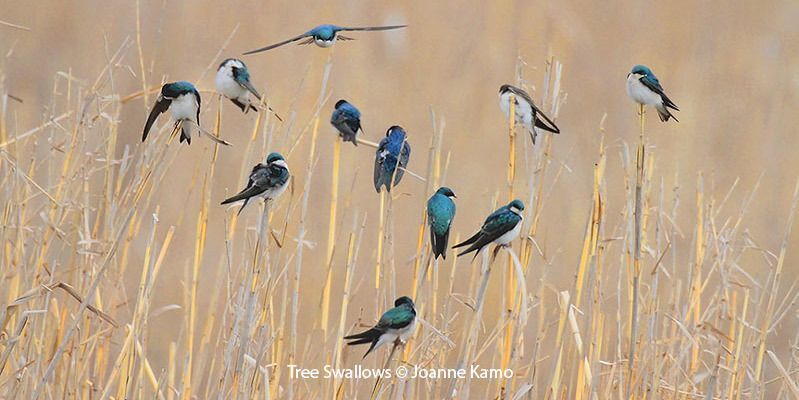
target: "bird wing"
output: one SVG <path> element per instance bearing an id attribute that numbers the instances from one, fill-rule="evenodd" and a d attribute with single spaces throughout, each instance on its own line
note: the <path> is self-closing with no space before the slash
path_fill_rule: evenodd
<path id="1" fill-rule="evenodd" d="M 197 101 L 197 104 L 196 121 L 199 129 L 200 121 L 201 99 L 200 93 L 195 89 L 197 88 L 193 88 L 192 91 Z"/>
<path id="2" fill-rule="evenodd" d="M 664 95 L 664 90 L 659 82 L 657 78 L 651 75 L 646 75 L 639 78 L 640 82 L 649 89 L 656 93 L 660 95 Z"/>
<path id="3" fill-rule="evenodd" d="M 244 69 L 243 71 L 238 68 L 232 68 L 234 79 L 239 85 L 246 89 L 250 92 L 259 100 L 261 100 L 261 96 L 252 84 L 249 78 L 249 74 Z"/>
<path id="4" fill-rule="evenodd" d="M 377 151 L 376 149 L 376 157 L 374 165 L 374 169 L 373 180 L 375 188 L 379 193 L 382 183 L 382 176 L 383 166 L 387 153 L 388 138 L 387 137 L 380 141 Z"/>
<path id="5" fill-rule="evenodd" d="M 269 188 L 268 182 L 269 178 L 269 174 L 268 167 L 259 163 L 253 169 L 251 173 L 246 187 L 237 194 L 225 200 L 221 203 L 222 205 L 231 203 L 237 201 L 247 199 L 261 194 Z"/>
<path id="6" fill-rule="evenodd" d="M 362 27 L 340 27 L 336 30 L 341 31 L 381 31 L 397 29 L 407 27 L 407 25 L 392 25 L 388 26 L 384 26 Z"/>
<path id="7" fill-rule="evenodd" d="M 402 306 L 400 307 L 395 307 L 385 312 L 381 317 L 375 328 L 379 330 L 398 329 L 406 327 L 414 321 L 415 314 L 412 309 L 410 309 L 406 306 Z"/>
<path id="8" fill-rule="evenodd" d="M 458 255 L 462 255 L 481 248 L 497 239 L 514 228 L 521 218 L 520 216 L 503 208 L 492 213 L 486 220 L 478 233 L 477 233 L 466 241 L 452 247 L 455 248 L 471 244 L 471 246 Z"/>
<path id="9" fill-rule="evenodd" d="M 394 176 L 395 176 L 393 185 L 395 186 L 398 185 L 404 175 L 405 170 L 409 162 L 411 150 L 410 145 L 406 142 L 407 138 L 405 138 L 403 142 L 397 167 L 395 166 L 396 171 L 394 172 Z"/>
<path id="10" fill-rule="evenodd" d="M 264 47 L 246 52 L 242 55 L 248 55 L 257 53 L 273 49 L 292 42 L 299 40 L 303 38 L 308 37 L 310 32 L 305 33 L 301 34 L 292 38 Z"/>
<path id="11" fill-rule="evenodd" d="M 539 110 L 538 109 L 534 116 L 535 120 L 535 126 L 541 129 L 554 133 L 559 134 L 560 132 L 559 128 L 555 124 L 552 120 Z M 535 106 L 532 107 L 535 108 Z"/>
<path id="12" fill-rule="evenodd" d="M 669 99 L 659 81 L 654 75 L 647 75 L 640 78 L 639 77 L 639 81 L 646 87 L 661 96 L 662 99 L 665 106 L 679 111 L 679 109 L 673 101 Z"/>
<path id="13" fill-rule="evenodd" d="M 529 104 L 533 111 L 535 122 L 535 126 L 541 129 L 554 133 L 560 133 L 559 129 L 552 120 L 543 113 L 543 111 L 538 108 L 533 100 L 527 92 L 512 85 L 508 85 L 508 90 L 516 97 L 522 99 Z"/>
<path id="14" fill-rule="evenodd" d="M 150 113 L 145 124 L 142 137 L 142 142 L 145 141 L 152 126 L 159 115 L 167 111 L 171 103 L 171 99 L 166 98 L 161 95 L 160 94 Z"/>

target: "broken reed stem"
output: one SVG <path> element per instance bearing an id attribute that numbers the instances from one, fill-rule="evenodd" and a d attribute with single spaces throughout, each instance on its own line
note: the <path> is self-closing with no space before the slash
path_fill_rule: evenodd
<path id="1" fill-rule="evenodd" d="M 628 361 L 628 378 L 627 397 L 630 398 L 633 394 L 633 382 L 638 330 L 638 320 L 639 292 L 641 269 L 640 263 L 643 228 L 641 225 L 642 219 L 642 196 L 644 172 L 645 154 L 645 106 L 639 103 L 639 113 L 640 129 L 639 142 L 636 159 L 636 178 L 634 212 L 634 261 L 631 316 L 630 321 L 630 343 Z"/>
<path id="2" fill-rule="evenodd" d="M 334 141 L 330 199 L 328 229 L 326 255 L 325 260 L 327 264 L 327 274 L 322 295 L 322 309 L 321 324 L 324 340 L 327 341 L 327 337 L 329 316 L 330 294 L 332 279 L 333 256 L 336 234 L 336 220 L 338 200 L 339 173 L 340 167 L 340 159 L 342 140 L 340 136 L 336 135 Z"/>

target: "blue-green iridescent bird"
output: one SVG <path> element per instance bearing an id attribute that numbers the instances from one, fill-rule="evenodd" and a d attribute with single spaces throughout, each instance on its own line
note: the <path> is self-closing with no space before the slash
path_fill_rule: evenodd
<path id="1" fill-rule="evenodd" d="M 355 106 L 343 99 L 340 99 L 335 105 L 334 110 L 331 116 L 330 122 L 339 132 L 339 136 L 346 142 L 351 142 L 357 147 L 357 133 L 362 130 L 360 118 L 361 118 L 361 113 Z"/>
<path id="2" fill-rule="evenodd" d="M 627 76 L 626 87 L 629 97 L 639 104 L 654 106 L 661 120 L 665 122 L 672 118 L 678 122 L 677 118 L 671 113 L 670 109 L 680 111 L 677 106 L 666 94 L 658 79 L 650 69 L 643 65 L 635 65 Z"/>
<path id="3" fill-rule="evenodd" d="M 399 126 L 393 126 L 388 129 L 385 136 L 381 141 L 378 146 L 375 159 L 373 180 L 376 191 L 379 193 L 384 186 L 389 193 L 391 188 L 399 183 L 409 162 L 411 151 L 410 145 L 407 141 L 407 136 L 405 130 Z"/>
<path id="4" fill-rule="evenodd" d="M 451 189 L 447 187 L 441 187 L 430 198 L 427 203 L 427 214 L 430 231 L 431 243 L 433 254 L 436 259 L 440 256 L 446 260 L 446 252 L 451 225 L 456 212 L 456 206 L 452 198 L 458 198 Z"/>
<path id="5" fill-rule="evenodd" d="M 381 31 L 398 29 L 406 27 L 408 25 L 375 26 L 371 27 L 345 27 L 329 24 L 323 24 L 295 37 L 270 45 L 243 53 L 245 55 L 257 53 L 273 49 L 298 40 L 307 39 L 298 44 L 304 45 L 313 43 L 320 47 L 326 48 L 331 46 L 338 40 L 355 40 L 353 38 L 338 34 L 339 32 L 350 31 Z"/>
<path id="6" fill-rule="evenodd" d="M 191 123 L 196 124 L 199 128 L 199 121 L 201 102 L 200 94 L 197 90 L 194 85 L 186 81 L 178 81 L 164 84 L 158 97 L 149 115 L 144 127 L 142 138 L 142 143 L 146 139 L 153 124 L 160 114 L 170 110 L 172 117 L 175 121 L 175 127 L 182 121 L 184 121 L 181 128 L 180 142 L 186 142 L 189 146 L 191 142 Z"/>
<path id="7" fill-rule="evenodd" d="M 260 163 L 254 166 L 250 174 L 247 186 L 239 193 L 225 200 L 221 204 L 223 205 L 242 200 L 245 200 L 238 212 L 239 215 L 251 198 L 262 197 L 266 201 L 275 199 L 285 191 L 289 184 L 290 174 L 287 164 L 283 156 L 278 153 L 273 152 L 268 155 L 265 163 Z"/>
<path id="8" fill-rule="evenodd" d="M 414 331 L 416 323 L 416 312 L 412 299 L 405 296 L 396 299 L 394 303 L 395 307 L 385 312 L 374 327 L 366 331 L 353 335 L 345 336 L 344 339 L 350 341 L 346 345 L 357 345 L 370 343 L 370 347 L 364 355 L 363 359 L 374 350 L 385 344 L 400 341 L 405 344 Z"/>
<path id="9" fill-rule="evenodd" d="M 481 249 L 492 242 L 500 246 L 505 246 L 513 241 L 519 234 L 521 230 L 523 217 L 520 212 L 524 210 L 524 205 L 522 201 L 515 199 L 508 204 L 498 209 L 487 217 L 484 223 L 479 231 L 471 237 L 463 242 L 452 247 L 457 248 L 469 245 L 469 247 L 457 255 L 460 256 L 471 252 L 475 252 L 475 259 Z"/>

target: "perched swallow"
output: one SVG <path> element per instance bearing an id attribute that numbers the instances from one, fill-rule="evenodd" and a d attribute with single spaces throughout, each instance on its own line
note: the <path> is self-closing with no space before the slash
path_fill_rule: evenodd
<path id="1" fill-rule="evenodd" d="M 474 235 L 465 241 L 452 247 L 455 248 L 470 245 L 466 250 L 458 254 L 458 257 L 476 250 L 475 258 L 482 248 L 492 242 L 501 246 L 505 246 L 514 240 L 519 234 L 521 230 L 523 217 L 520 212 L 524 210 L 524 205 L 521 200 L 515 199 L 508 204 L 498 209 L 487 217 L 480 230 Z"/>
<path id="2" fill-rule="evenodd" d="M 357 141 L 356 136 L 359 130 L 362 131 L 360 116 L 361 116 L 360 112 L 356 107 L 345 100 L 341 99 L 335 104 L 335 108 L 331 116 L 330 122 L 339 132 L 344 141 L 352 142 L 357 147 Z"/>
<path id="3" fill-rule="evenodd" d="M 400 181 L 408 164 L 411 152 L 410 146 L 406 139 L 406 132 L 401 126 L 391 126 L 386 133 L 386 137 L 381 140 L 377 149 L 374 167 L 374 185 L 377 192 L 381 192 L 381 187 L 385 186 L 386 190 L 390 192 L 392 186 L 396 186 Z M 394 178 L 392 184 L 392 175 Z"/>
<path id="4" fill-rule="evenodd" d="M 201 97 L 194 85 L 189 82 L 183 81 L 164 84 L 158 97 L 149 115 L 144 128 L 142 139 L 144 141 L 157 117 L 169 109 L 175 122 L 175 126 L 182 121 L 189 121 L 195 124 L 199 127 L 199 118 L 201 103 Z M 191 124 L 183 123 L 181 131 L 180 142 L 191 143 Z"/>
<path id="5" fill-rule="evenodd" d="M 261 163 L 257 164 L 251 171 L 246 188 L 237 194 L 225 200 L 220 204 L 224 205 L 241 200 L 245 200 L 242 206 L 238 212 L 239 215 L 251 198 L 258 197 L 263 197 L 265 201 L 275 199 L 285 191 L 288 185 L 290 174 L 288 167 L 283 156 L 278 153 L 270 153 L 267 158 L 265 164 Z"/>
<path id="6" fill-rule="evenodd" d="M 413 301 L 409 297 L 403 296 L 394 301 L 395 307 L 385 312 L 374 327 L 366 331 L 356 334 L 344 337 L 345 340 L 352 340 L 346 345 L 357 345 L 371 343 L 370 347 L 363 357 L 364 358 L 374 350 L 387 343 L 395 342 L 399 340 L 404 344 L 410 337 L 414 331 L 416 323 L 416 312 Z"/>
<path id="7" fill-rule="evenodd" d="M 500 107 L 504 114 L 509 118 L 510 102 L 510 98 L 512 94 L 515 101 L 515 106 L 516 122 L 522 124 L 528 130 L 533 143 L 535 144 L 537 133 L 535 128 L 539 128 L 557 134 L 561 133 L 559 129 L 552 120 L 547 117 L 536 105 L 528 93 L 521 89 L 508 84 L 505 84 L 500 87 L 499 93 L 500 103 Z"/>
<path id="8" fill-rule="evenodd" d="M 251 93 L 256 99 L 261 100 L 261 96 L 252 84 L 250 80 L 250 74 L 245 64 L 240 60 L 232 58 L 228 58 L 220 64 L 218 68 L 215 82 L 217 91 L 230 100 L 245 113 L 251 109 L 254 111 L 259 111 L 250 101 L 249 94 Z"/>
<path id="9" fill-rule="evenodd" d="M 427 202 L 427 214 L 430 227 L 431 242 L 434 258 L 440 257 L 446 259 L 446 252 L 451 224 L 454 218 L 456 211 L 456 206 L 453 199 L 457 197 L 449 187 L 441 187 L 436 192 Z"/>
<path id="10" fill-rule="evenodd" d="M 677 106 L 665 93 L 658 79 L 647 66 L 639 65 L 635 65 L 627 76 L 626 89 L 629 97 L 639 104 L 653 106 L 657 111 L 661 121 L 667 121 L 672 118 L 679 122 L 669 109 L 680 111 Z"/>
<path id="11" fill-rule="evenodd" d="M 406 27 L 408 25 L 377 26 L 373 27 L 343 27 L 329 24 L 325 24 L 316 27 L 307 32 L 286 40 L 261 48 L 243 53 L 245 55 L 266 51 L 302 39 L 307 39 L 298 44 L 309 44 L 313 43 L 320 47 L 326 48 L 332 46 L 337 39 L 342 40 L 355 40 L 352 38 L 338 34 L 339 32 L 350 31 L 380 31 L 398 29 Z"/>

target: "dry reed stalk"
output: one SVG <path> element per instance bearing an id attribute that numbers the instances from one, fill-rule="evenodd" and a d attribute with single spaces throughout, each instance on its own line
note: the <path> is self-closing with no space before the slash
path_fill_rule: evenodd
<path id="1" fill-rule="evenodd" d="M 509 127 L 508 131 L 509 143 L 508 164 L 507 169 L 508 203 L 514 199 L 514 182 L 516 165 L 516 137 L 515 132 L 516 110 L 516 101 L 515 97 L 512 93 L 509 98 Z M 507 262 L 504 301 L 504 314 L 503 318 L 507 321 L 512 321 L 515 305 L 515 277 L 513 269 L 513 261 L 508 253 Z M 503 371 L 508 368 L 510 361 L 512 349 L 511 348 L 513 336 L 513 323 L 507 323 L 505 329 L 503 340 L 501 347 L 501 362 L 500 367 Z M 505 379 L 500 377 L 498 384 L 500 392 L 499 397 L 504 399 L 507 388 L 505 386 Z"/>
<path id="2" fill-rule="evenodd" d="M 310 186 L 313 174 L 313 168 L 317 161 L 315 152 L 319 121 L 318 115 L 314 122 L 311 136 L 310 147 L 305 176 L 305 184 L 303 193 L 297 238 L 298 243 L 295 255 L 295 271 L 293 279 L 293 289 L 291 297 L 291 320 L 289 341 L 290 343 L 287 365 L 296 364 L 297 345 L 297 326 L 299 311 L 299 304 L 300 282 L 302 267 L 303 251 L 306 246 L 305 240 L 306 230 L 305 224 L 307 219 L 308 201 L 310 194 Z M 287 386 L 287 398 L 292 399 L 294 395 L 294 379 L 289 379 Z"/>
<path id="3" fill-rule="evenodd" d="M 352 292 L 352 278 L 355 271 L 355 266 L 360 250 L 360 246 L 364 230 L 365 230 L 367 218 L 365 214 L 358 229 L 358 220 L 356 214 L 353 220 L 353 229 L 349 236 L 347 256 L 347 261 L 345 273 L 345 281 L 343 291 L 339 322 L 333 359 L 333 366 L 337 369 L 341 368 L 343 348 L 343 339 L 345 331 L 347 313 Z M 332 390 L 328 398 L 342 399 L 344 395 L 345 385 L 338 376 L 331 381 L 332 385 Z M 355 233 L 357 230 L 357 239 Z"/>
<path id="4" fill-rule="evenodd" d="M 771 325 L 781 277 L 787 250 L 799 200 L 799 181 L 797 181 L 794 191 L 790 211 L 787 219 L 782 242 L 777 262 L 771 282 L 771 287 L 768 293 L 768 299 L 759 328 L 759 334 L 757 346 L 757 357 L 755 362 L 754 377 L 755 381 L 761 381 L 763 367 L 764 355 L 766 351 L 766 341 Z"/>
<path id="5" fill-rule="evenodd" d="M 635 360 L 638 332 L 638 320 L 639 292 L 641 269 L 640 261 L 643 231 L 642 220 L 643 187 L 645 158 L 645 107 L 642 103 L 639 107 L 639 121 L 640 125 L 639 142 L 636 155 L 636 180 L 634 196 L 634 224 L 633 275 L 630 324 L 629 352 L 628 359 L 628 370 L 627 397 L 632 398 L 632 392 L 635 367 Z"/>
<path id="6" fill-rule="evenodd" d="M 482 255 L 480 284 L 476 294 L 472 317 L 468 326 L 467 338 L 463 345 L 456 369 L 464 369 L 473 362 L 473 356 L 474 348 L 477 344 L 478 334 L 479 327 L 481 323 L 483 307 L 491 269 L 491 264 L 489 261 L 489 255 L 487 251 L 483 251 Z M 458 398 L 469 398 L 469 392 L 471 380 L 471 375 L 467 374 L 467 378 L 463 384 L 463 393 L 458 393 L 459 381 L 456 379 L 452 379 L 447 397 L 451 399 Z"/>
<path id="7" fill-rule="evenodd" d="M 342 140 L 340 136 L 336 136 L 334 141 L 333 156 L 333 163 L 331 175 L 331 186 L 330 205 L 327 243 L 325 260 L 327 264 L 327 274 L 322 295 L 322 307 L 321 326 L 325 341 L 327 341 L 330 299 L 330 292 L 332 283 L 333 263 L 333 256 L 335 244 L 336 232 L 336 220 L 338 200 L 339 173 L 340 167 L 340 159 Z"/>

